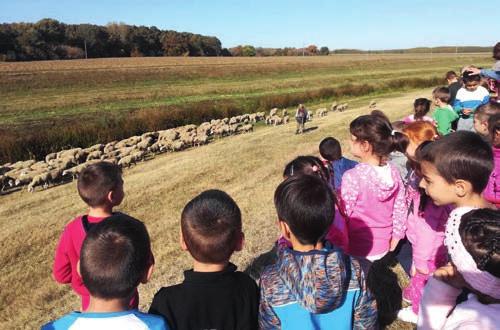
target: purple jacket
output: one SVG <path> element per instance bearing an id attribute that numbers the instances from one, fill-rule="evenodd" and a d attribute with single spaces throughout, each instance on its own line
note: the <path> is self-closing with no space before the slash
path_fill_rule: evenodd
<path id="1" fill-rule="evenodd" d="M 388 252 L 390 241 L 392 237 L 401 239 L 405 236 L 407 209 L 405 197 L 405 189 L 398 171 L 396 167 L 389 162 L 390 182 L 382 178 L 373 165 L 361 163 L 352 169 L 345 172 L 342 179 L 341 190 L 341 200 L 347 216 L 346 220 L 349 237 L 349 255 L 362 257 L 379 255 Z"/>
<path id="2" fill-rule="evenodd" d="M 494 204 L 498 209 L 500 206 L 500 148 L 493 147 L 494 161 L 494 168 L 490 176 L 487 186 L 483 192 L 483 197 L 488 201 Z"/>

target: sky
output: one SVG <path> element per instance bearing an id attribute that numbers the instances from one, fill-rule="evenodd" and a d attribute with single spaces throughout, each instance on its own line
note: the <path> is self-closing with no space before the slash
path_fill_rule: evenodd
<path id="1" fill-rule="evenodd" d="M 0 0 L 0 22 L 34 22 L 43 18 L 53 18 L 65 23 L 88 23 L 104 25 L 110 22 L 123 22 L 127 24 L 153 26 L 163 29 L 189 32 L 218 37 L 225 48 L 243 44 L 248 44 L 261 47 L 301 47 L 309 45 L 326 46 L 332 49 L 348 48 L 363 49 L 384 49 L 407 48 L 421 46 L 462 45 L 493 46 L 500 38 L 500 21 L 497 1 L 429 0 L 353 0 L 349 1 L 327 0 L 252 0 L 243 1 L 221 0 L 143 0 L 86 0 L 82 1 L 54 0 Z"/>

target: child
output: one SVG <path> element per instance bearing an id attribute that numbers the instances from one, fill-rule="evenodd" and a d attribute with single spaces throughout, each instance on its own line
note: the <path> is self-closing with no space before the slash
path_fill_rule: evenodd
<path id="1" fill-rule="evenodd" d="M 371 262 L 380 259 L 390 251 L 395 249 L 400 239 L 404 237 L 407 209 L 405 201 L 405 190 L 399 172 L 395 166 L 387 162 L 388 155 L 394 151 L 399 139 L 403 138 L 403 134 L 392 130 L 389 122 L 379 116 L 373 115 L 365 115 L 357 118 L 350 123 L 351 143 L 351 154 L 360 159 L 360 163 L 352 169 L 345 172 L 342 181 L 341 198 L 344 205 L 349 236 L 349 246 L 348 253 L 361 258 L 366 272 Z"/>
<path id="2" fill-rule="evenodd" d="M 449 104 L 450 96 L 450 92 L 449 88 L 445 87 L 438 87 L 433 90 L 433 100 L 436 107 L 433 113 L 432 119 L 436 122 L 437 127 L 437 131 L 443 136 L 448 134 L 452 132 L 452 123 L 460 117 L 458 115 Z"/>
<path id="3" fill-rule="evenodd" d="M 82 246 L 78 268 L 86 288 L 90 294 L 90 303 L 86 312 L 73 312 L 61 318 L 42 327 L 43 330 L 74 329 L 168 329 L 163 318 L 142 313 L 135 309 L 129 310 L 129 301 L 137 294 L 137 286 L 141 283 L 146 283 L 150 278 L 154 267 L 150 262 L 150 239 L 146 228 L 142 222 L 123 214 L 116 214 L 94 226 L 85 239 Z"/>
<path id="4" fill-rule="evenodd" d="M 331 328 L 334 323 L 336 329 L 350 329 L 354 328 L 375 329 L 377 321 L 376 304 L 366 287 L 363 273 L 358 263 L 340 250 L 332 248 L 324 239 L 334 217 L 334 195 L 328 184 L 318 177 L 310 175 L 302 175 L 288 178 L 277 187 L 274 198 L 280 230 L 285 238 L 291 242 L 293 248 L 279 248 L 277 263 L 266 268 L 261 277 L 261 298 L 259 312 L 259 324 L 261 329 L 312 329 Z"/>
<path id="5" fill-rule="evenodd" d="M 463 75 L 463 81 L 464 85 L 457 93 L 453 107 L 460 117 L 457 128 L 457 130 L 464 130 L 473 131 L 474 128 L 473 123 L 473 114 L 476 108 L 481 105 L 489 102 L 489 93 L 483 86 L 479 86 L 481 79 L 479 75 L 471 75 L 467 70 Z"/>
<path id="6" fill-rule="evenodd" d="M 474 128 L 476 132 L 484 138 L 489 140 L 490 136 L 488 125 L 488 121 L 491 116 L 500 113 L 500 103 L 493 103 L 491 102 L 486 104 L 479 106 L 476 110 L 474 114 Z"/>
<path id="7" fill-rule="evenodd" d="M 434 125 L 422 121 L 409 124 L 403 131 L 408 137 L 410 142 L 407 150 L 407 154 L 412 166 L 407 187 L 407 202 L 409 206 L 406 235 L 412 246 L 412 256 L 411 279 L 409 285 L 403 290 L 403 299 L 411 303 L 410 306 L 399 311 L 398 318 L 406 322 L 417 323 L 418 309 L 423 290 L 429 276 L 434 270 L 446 264 L 447 260 L 446 250 L 444 246 L 444 229 L 450 210 L 444 206 L 437 206 L 417 187 L 421 178 L 417 174 L 416 170 L 415 153 L 418 147 L 425 141 L 433 141 L 438 137 L 438 133 Z"/>
<path id="8" fill-rule="evenodd" d="M 450 94 L 449 104 L 453 105 L 458 91 L 462 86 L 462 82 L 458 80 L 458 76 L 455 71 L 448 71 L 446 74 L 446 79 L 447 81 Z"/>
<path id="9" fill-rule="evenodd" d="M 151 313 L 164 316 L 171 327 L 175 329 L 256 329 L 259 299 L 257 285 L 249 276 L 236 270 L 236 266 L 229 262 L 231 255 L 236 251 L 242 250 L 244 237 L 242 230 L 241 213 L 239 208 L 233 199 L 223 191 L 215 190 L 208 190 L 195 197 L 185 207 L 181 216 L 181 248 L 189 252 L 193 258 L 193 269 L 184 272 L 184 282 L 173 286 L 161 288 L 155 295 L 149 311 Z"/>
<path id="10" fill-rule="evenodd" d="M 481 69 L 470 67 L 466 69 L 473 75 L 480 75 L 484 77 L 488 78 L 494 81 L 494 89 L 497 95 L 495 101 L 500 103 L 500 98 L 498 94 L 500 93 L 499 89 L 500 87 L 500 41 L 493 47 L 493 57 L 496 61 L 492 69 Z"/>
<path id="11" fill-rule="evenodd" d="M 348 248 L 348 236 L 345 218 L 337 199 L 336 194 L 331 185 L 331 174 L 329 167 L 325 167 L 319 158 L 312 156 L 299 156 L 286 165 L 283 174 L 284 179 L 294 176 L 303 175 L 313 175 L 320 178 L 330 185 L 335 197 L 335 218 L 327 234 L 326 239 L 335 246 L 340 248 L 345 252 Z M 287 246 L 291 246 L 289 242 L 281 236 L 279 243 Z"/>
<path id="12" fill-rule="evenodd" d="M 462 216 L 449 219 L 452 223 L 449 235 L 448 250 L 453 263 L 437 270 L 426 286 L 418 319 L 418 329 L 472 329 L 491 330 L 498 329 L 500 322 L 500 254 L 499 250 L 500 234 L 500 211 L 488 209 L 477 209 L 466 213 Z M 471 289 L 468 300 L 457 305 L 456 301 L 463 288 Z"/>
<path id="13" fill-rule="evenodd" d="M 403 119 L 404 124 L 408 124 L 415 121 L 427 121 L 432 123 L 435 121 L 430 117 L 426 116 L 430 109 L 430 107 L 431 101 L 425 98 L 417 98 L 414 102 L 414 114 L 408 116 Z"/>
<path id="14" fill-rule="evenodd" d="M 78 179 L 77 187 L 79 195 L 88 206 L 89 210 L 87 214 L 82 216 L 78 216 L 65 227 L 60 239 L 56 250 L 53 268 L 53 275 L 56 281 L 63 284 L 70 283 L 74 291 L 81 296 L 82 311 L 87 309 L 89 301 L 89 293 L 85 287 L 80 276 L 77 271 L 77 263 L 79 259 L 82 243 L 88 231 L 95 225 L 113 214 L 113 208 L 121 204 L 124 197 L 123 182 L 121 174 L 121 170 L 118 166 L 108 162 L 100 162 L 89 166 L 83 170 Z M 138 294 L 132 298 L 130 307 L 135 308 L 138 306 Z"/>
<path id="15" fill-rule="evenodd" d="M 494 167 L 489 179 L 486 189 L 483 192 L 483 197 L 489 202 L 493 204 L 498 208 L 500 207 L 500 112 L 491 116 L 488 121 L 488 127 L 490 135 L 490 139 L 493 147 L 494 163 Z"/>
<path id="16" fill-rule="evenodd" d="M 406 180 L 408 175 L 409 167 L 408 160 L 405 153 L 409 142 L 403 133 L 403 138 L 399 140 L 394 151 L 389 154 L 389 162 L 396 166 L 399 172 L 403 182 L 406 186 Z M 397 132 L 402 132 L 405 126 L 406 126 L 403 121 L 396 121 L 391 123 L 392 128 Z"/>
<path id="17" fill-rule="evenodd" d="M 322 159 L 328 166 L 332 172 L 332 187 L 336 190 L 340 190 L 341 179 L 344 172 L 352 168 L 357 165 L 357 162 L 353 161 L 342 156 L 342 151 L 341 146 L 338 140 L 332 137 L 327 137 L 320 142 L 319 149 L 320 155 Z"/>

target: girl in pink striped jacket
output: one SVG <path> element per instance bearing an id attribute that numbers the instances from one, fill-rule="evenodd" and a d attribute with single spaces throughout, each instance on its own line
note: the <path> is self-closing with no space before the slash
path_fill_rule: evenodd
<path id="1" fill-rule="evenodd" d="M 350 147 L 352 155 L 360 159 L 360 163 L 344 173 L 341 186 L 341 200 L 345 211 L 349 240 L 348 253 L 360 259 L 365 273 L 369 268 L 372 262 L 380 259 L 390 251 L 395 249 L 399 241 L 405 236 L 407 209 L 405 198 L 405 189 L 397 168 L 388 162 L 388 156 L 395 148 L 400 139 L 404 138 L 403 134 L 393 130 L 388 120 L 382 116 L 373 114 L 360 116 L 350 123 L 351 142 Z"/>

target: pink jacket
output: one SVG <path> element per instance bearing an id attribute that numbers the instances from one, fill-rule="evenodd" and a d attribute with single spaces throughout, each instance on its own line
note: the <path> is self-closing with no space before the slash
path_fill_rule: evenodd
<path id="1" fill-rule="evenodd" d="M 390 182 L 383 180 L 372 165 L 361 163 L 352 169 L 345 172 L 342 179 L 341 192 L 341 201 L 347 217 L 346 221 L 349 237 L 349 254 L 362 257 L 379 255 L 388 252 L 390 241 L 392 237 L 400 239 L 404 237 L 406 228 L 407 205 L 405 199 L 405 190 L 399 172 L 393 164 L 387 164 L 390 168 Z"/>
<path id="2" fill-rule="evenodd" d="M 479 302 L 474 294 L 469 294 L 468 300 L 456 305 L 456 301 L 462 290 L 457 289 L 441 281 L 431 277 L 426 285 L 420 307 L 418 320 L 417 329 L 421 330 L 454 329 L 465 329 L 492 330 L 499 329 L 500 321 L 500 304 L 494 304 L 486 305 Z"/>
<path id="3" fill-rule="evenodd" d="M 494 168 L 491 174 L 489 179 L 488 184 L 483 193 L 484 198 L 488 201 L 496 205 L 497 208 L 500 207 L 500 148 L 493 147 L 494 159 Z"/>
<path id="4" fill-rule="evenodd" d="M 407 193 L 409 204 L 413 201 L 413 209 L 408 216 L 406 236 L 412 245 L 413 265 L 417 268 L 424 271 L 429 272 L 428 266 L 428 262 L 434 262 L 437 260 L 446 260 L 447 252 L 444 245 L 445 229 L 446 224 L 449 214 L 449 207 L 445 206 L 436 206 L 429 197 L 422 215 L 419 211 L 420 201 L 421 197 L 419 192 L 410 185 L 408 188 Z"/>

